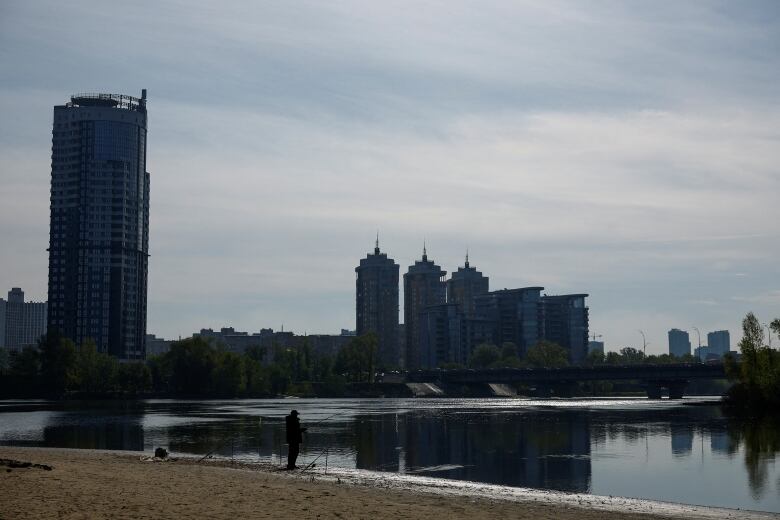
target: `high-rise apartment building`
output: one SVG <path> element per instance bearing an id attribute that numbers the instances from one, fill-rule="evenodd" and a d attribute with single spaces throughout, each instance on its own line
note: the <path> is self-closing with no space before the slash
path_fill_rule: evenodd
<path id="1" fill-rule="evenodd" d="M 47 316 L 47 302 L 24 302 L 24 292 L 19 288 L 13 288 L 8 293 L 8 302 L 0 298 L 0 346 L 12 350 L 21 350 L 24 346 L 36 345 L 41 336 L 45 333 Z"/>
<path id="2" fill-rule="evenodd" d="M 457 271 L 453 272 L 450 279 L 446 282 L 447 294 L 447 302 L 456 304 L 463 315 L 468 318 L 474 317 L 475 313 L 475 298 L 489 292 L 489 278 L 485 276 L 475 268 L 470 266 L 467 253 L 464 267 L 459 267 Z"/>
<path id="3" fill-rule="evenodd" d="M 475 311 L 476 317 L 488 324 L 492 323 L 494 328 L 493 341 L 498 347 L 507 342 L 515 344 L 521 357 L 525 355 L 528 349 L 544 338 L 544 316 L 541 298 L 542 287 L 527 287 L 515 289 L 504 289 L 492 292 L 476 297 L 475 302 Z M 473 350 L 477 345 L 471 344 L 468 350 Z"/>
<path id="4" fill-rule="evenodd" d="M 403 276 L 404 284 L 404 317 L 406 337 L 405 367 L 410 370 L 421 368 L 420 331 L 421 313 L 426 307 L 445 303 L 446 293 L 446 288 L 444 279 L 446 272 L 433 262 L 428 260 L 426 248 L 424 246 L 422 260 L 415 262 Z"/>
<path id="5" fill-rule="evenodd" d="M 79 345 L 88 339 L 94 340 L 99 350 L 124 359 L 144 359 L 146 327 L 149 208 L 149 174 L 146 169 L 147 117 L 146 90 L 140 98 L 111 94 L 75 94 L 66 104 L 54 107 L 50 220 L 48 325 Z"/>
<path id="6" fill-rule="evenodd" d="M 443 364 L 449 363 L 466 364 L 470 354 L 466 349 L 467 324 L 458 305 L 453 303 L 445 303 L 426 307 L 420 314 L 420 332 L 419 343 L 420 353 L 419 358 L 420 364 L 419 368 L 426 369 L 438 368 Z"/>
<path id="7" fill-rule="evenodd" d="M 709 351 L 709 354 L 715 354 L 721 357 L 728 353 L 730 350 L 730 334 L 728 330 L 721 330 L 719 331 L 709 332 L 707 335 Z"/>
<path id="8" fill-rule="evenodd" d="M 356 275 L 356 331 L 359 336 L 373 331 L 378 337 L 378 365 L 383 368 L 400 367 L 401 360 L 398 337 L 399 321 L 399 265 L 385 254 L 380 252 L 378 237 L 373 254 L 366 256 L 355 269 Z"/>
<path id="9" fill-rule="evenodd" d="M 586 294 L 571 294 L 565 295 L 544 296 L 541 298 L 544 316 L 544 339 L 557 344 L 566 349 L 569 355 L 569 362 L 573 364 L 579 364 L 586 358 L 588 351 L 589 311 L 585 303 Z"/>
<path id="10" fill-rule="evenodd" d="M 691 354 L 691 345 L 688 332 L 678 329 L 672 329 L 668 331 L 669 354 L 678 357 L 682 357 Z"/>

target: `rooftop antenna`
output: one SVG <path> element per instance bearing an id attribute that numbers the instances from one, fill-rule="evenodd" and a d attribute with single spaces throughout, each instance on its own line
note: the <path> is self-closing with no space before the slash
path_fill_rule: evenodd
<path id="1" fill-rule="evenodd" d="M 469 250 L 467 246 L 466 252 L 465 263 L 465 267 L 468 268 L 469 266 Z"/>
<path id="2" fill-rule="evenodd" d="M 379 232 L 377 229 L 376 237 L 375 248 L 374 252 L 376 253 L 374 254 L 378 254 L 380 253 L 379 240 Z"/>
<path id="3" fill-rule="evenodd" d="M 423 261 L 427 261 L 427 253 L 426 242 L 424 238 L 423 256 L 422 259 Z"/>

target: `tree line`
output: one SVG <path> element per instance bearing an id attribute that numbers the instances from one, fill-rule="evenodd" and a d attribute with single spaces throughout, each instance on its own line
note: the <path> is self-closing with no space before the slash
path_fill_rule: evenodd
<path id="1" fill-rule="evenodd" d="M 541 341 L 527 350 L 524 356 L 519 356 L 516 344 L 509 342 L 503 343 L 501 347 L 491 344 L 482 344 L 476 347 L 468 361 L 468 368 L 557 368 L 569 366 L 569 354 L 567 350 L 558 344 L 547 341 Z M 689 355 L 678 357 L 669 354 L 653 355 L 646 355 L 641 351 L 631 347 L 626 347 L 617 352 L 610 352 L 606 353 L 595 351 L 589 353 L 582 364 L 586 366 L 609 365 L 656 364 L 688 363 L 697 362 L 696 357 Z M 445 363 L 439 368 L 466 368 L 461 364 Z"/>
<path id="2" fill-rule="evenodd" d="M 198 337 L 173 342 L 169 352 L 142 362 L 121 362 L 109 354 L 98 352 L 94 342 L 88 341 L 78 347 L 70 340 L 53 332 L 44 336 L 35 347 L 27 347 L 15 355 L 0 359 L 0 397 L 89 397 L 154 395 L 177 397 L 266 397 L 297 393 L 309 393 L 312 382 L 324 383 L 335 394 L 345 385 L 352 382 L 373 382 L 377 366 L 377 340 L 374 334 L 353 338 L 333 356 L 315 353 L 306 341 L 298 347 L 271 346 L 270 360 L 265 348 L 251 346 L 243 353 L 237 353 Z"/>

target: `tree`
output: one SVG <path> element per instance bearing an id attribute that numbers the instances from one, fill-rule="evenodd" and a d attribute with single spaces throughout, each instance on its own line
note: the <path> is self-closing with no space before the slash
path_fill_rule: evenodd
<path id="1" fill-rule="evenodd" d="M 592 366 L 601 365 L 605 363 L 606 359 L 604 353 L 600 350 L 593 350 L 586 355 L 585 362 L 585 366 Z"/>
<path id="2" fill-rule="evenodd" d="M 772 331 L 774 331 L 776 335 L 780 336 L 780 318 L 776 318 L 770 323 L 770 327 Z"/>
<path id="3" fill-rule="evenodd" d="M 40 390 L 40 368 L 41 364 L 39 351 L 36 347 L 28 346 L 25 347 L 11 359 L 9 376 L 11 381 L 10 387 L 21 396 L 34 396 L 39 394 Z"/>
<path id="4" fill-rule="evenodd" d="M 87 340 L 81 345 L 77 357 L 77 368 L 79 387 L 80 391 L 92 394 L 105 394 L 117 390 L 117 373 L 119 369 L 119 364 L 114 357 L 104 353 L 98 353 L 95 343 L 91 340 Z"/>
<path id="5" fill-rule="evenodd" d="M 210 389 L 212 373 L 216 365 L 216 350 L 204 338 L 194 337 L 171 343 L 171 348 L 167 355 L 170 363 L 170 380 L 171 390 L 178 395 L 206 395 Z"/>
<path id="6" fill-rule="evenodd" d="M 49 332 L 41 338 L 39 345 L 41 364 L 41 374 L 44 390 L 49 396 L 60 397 L 69 391 L 77 389 L 78 383 L 77 351 L 75 346 L 71 340 L 63 338 L 56 332 Z"/>
<path id="7" fill-rule="evenodd" d="M 568 351 L 556 343 L 545 341 L 541 341 L 529 349 L 526 355 L 526 360 L 531 366 L 539 368 L 553 368 L 568 366 Z"/>
<path id="8" fill-rule="evenodd" d="M 763 327 L 753 313 L 749 312 L 744 319 L 742 324 L 743 332 L 743 337 L 739 344 L 740 351 L 742 355 L 741 372 L 743 381 L 749 386 L 753 386 L 758 385 L 760 377 L 759 356 L 759 351 L 763 347 L 764 339 Z"/>
<path id="9" fill-rule="evenodd" d="M 143 363 L 137 362 L 119 364 L 116 379 L 118 384 L 119 390 L 125 393 L 135 395 L 147 392 L 152 388 L 152 374 L 150 368 Z"/>
<path id="10" fill-rule="evenodd" d="M 354 338 L 340 349 L 336 359 L 334 368 L 335 372 L 344 376 L 350 381 L 360 382 L 359 381 L 373 382 L 376 369 L 376 356 L 378 341 L 374 333 L 367 334 Z"/>
<path id="11" fill-rule="evenodd" d="M 3 348 L 0 348 L 0 375 L 6 375 L 10 369 L 10 357 L 7 349 Z"/>
<path id="12" fill-rule="evenodd" d="M 743 336 L 739 344 L 741 355 L 741 362 L 737 368 L 735 362 L 729 357 L 726 361 L 725 366 L 727 373 L 732 379 L 736 378 L 737 382 L 729 391 L 727 397 L 727 403 L 740 410 L 751 410 L 762 412 L 769 410 L 776 410 L 780 405 L 780 354 L 764 344 L 764 331 L 759 321 L 751 311 L 745 317 L 742 324 Z M 772 322 L 773 327 L 778 319 Z"/>
<path id="13" fill-rule="evenodd" d="M 244 394 L 247 386 L 246 368 L 244 362 L 244 357 L 238 354 L 231 352 L 221 352 L 217 359 L 217 362 L 212 375 L 213 379 L 213 388 L 217 395 L 221 397 L 236 397 Z"/>
<path id="14" fill-rule="evenodd" d="M 644 353 L 635 348 L 631 347 L 625 347 L 620 350 L 620 355 L 624 364 L 640 364 L 644 362 L 645 358 Z"/>
<path id="15" fill-rule="evenodd" d="M 473 368 L 486 368 L 501 359 L 501 352 L 497 346 L 485 343 L 477 346 L 472 353 L 469 360 L 469 366 Z"/>

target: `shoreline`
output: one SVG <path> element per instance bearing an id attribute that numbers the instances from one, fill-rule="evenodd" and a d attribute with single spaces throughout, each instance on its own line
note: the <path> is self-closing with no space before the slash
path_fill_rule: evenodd
<path id="1" fill-rule="evenodd" d="M 327 475 L 318 467 L 306 472 L 285 473 L 273 465 L 214 459 L 198 462 L 197 457 L 177 457 L 162 461 L 144 452 L 134 452 L 1 446 L 0 458 L 51 466 L 52 470 L 0 467 L 0 518 L 37 518 L 57 516 L 63 518 L 195 518 L 274 517 L 333 518 L 374 517 L 421 518 L 433 515 L 473 519 L 502 517 L 519 518 L 602 519 L 711 519 L 720 518 L 761 519 L 780 518 L 779 514 L 688 505 L 629 498 L 577 494 L 387 473 L 330 468 Z"/>

